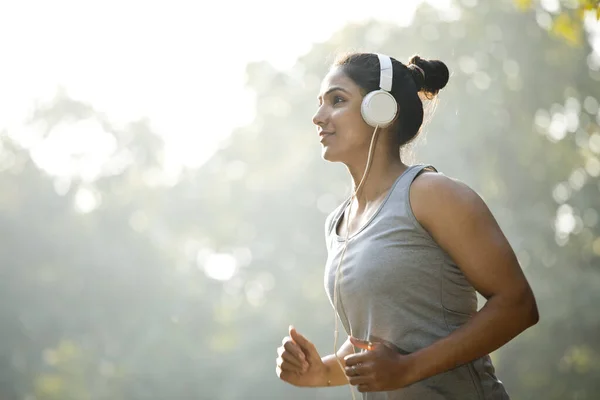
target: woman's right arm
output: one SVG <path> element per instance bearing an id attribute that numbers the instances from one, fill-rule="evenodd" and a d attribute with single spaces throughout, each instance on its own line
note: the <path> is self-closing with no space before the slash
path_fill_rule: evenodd
<path id="1" fill-rule="evenodd" d="M 348 379 L 344 371 L 345 365 L 345 356 L 349 355 L 354 353 L 354 349 L 349 339 L 347 339 L 340 347 L 337 352 L 337 356 L 332 354 L 322 357 L 322 361 L 326 368 L 326 379 L 325 386 L 339 386 L 348 384 Z M 342 367 L 340 367 L 337 357 L 339 357 Z"/>
<path id="2" fill-rule="evenodd" d="M 313 343 L 297 332 L 294 328 L 290 327 L 290 336 L 285 338 L 282 345 L 278 350 L 279 356 L 277 360 L 277 374 L 281 380 L 285 381 L 293 385 L 301 387 L 316 387 L 339 386 L 348 384 L 348 379 L 344 372 L 345 363 L 344 357 L 355 352 L 349 339 L 344 342 L 337 351 L 337 355 L 340 359 L 342 366 L 341 368 L 336 355 L 332 354 L 322 357 L 320 356 Z"/>

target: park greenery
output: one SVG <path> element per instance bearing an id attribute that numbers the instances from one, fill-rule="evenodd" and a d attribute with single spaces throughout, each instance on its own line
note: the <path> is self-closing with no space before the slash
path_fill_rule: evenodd
<path id="1" fill-rule="evenodd" d="M 232 132 L 208 161 L 196 169 L 184 169 L 176 180 L 163 178 L 164 144 L 146 119 L 119 125 L 84 101 L 59 90 L 54 99 L 36 105 L 28 123 L 40 136 L 26 146 L 9 130 L 0 131 L 0 287 L 0 400 L 345 399 L 351 394 L 347 388 L 297 388 L 279 381 L 275 373 L 276 350 L 291 324 L 316 344 L 322 355 L 332 353 L 334 316 L 323 287 L 324 217 L 349 194 L 349 178 L 343 166 L 324 162 L 312 119 L 321 80 L 337 52 L 351 50 L 383 51 L 406 63 L 413 54 L 445 61 L 452 73 L 447 87 L 440 93 L 438 106 L 416 143 L 402 155 L 408 163 L 431 163 L 441 172 L 469 184 L 486 201 L 512 245 L 537 297 L 541 322 L 492 354 L 499 375 L 514 400 L 598 399 L 600 395 L 600 223 L 600 53 L 592 48 L 581 5 L 594 19 L 598 1 L 558 2 L 559 10 L 530 1 L 457 1 L 459 13 L 446 13 L 423 4 L 409 27 L 374 20 L 350 24 L 300 57 L 290 70 L 279 70 L 262 61 L 247 66 L 247 84 L 257 97 L 254 121 Z M 37 150 L 65 126 L 102 134 L 110 151 L 108 159 L 95 171 L 77 169 L 86 158 L 80 153 L 67 154 L 72 173 L 58 177 L 39 168 Z"/>

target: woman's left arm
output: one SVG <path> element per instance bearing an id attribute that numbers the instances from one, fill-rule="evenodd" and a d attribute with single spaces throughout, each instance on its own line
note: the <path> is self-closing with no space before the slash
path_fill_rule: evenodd
<path id="1" fill-rule="evenodd" d="M 411 381 L 418 381 L 466 363 L 491 353 L 537 322 L 539 317 L 535 298 L 518 262 L 514 252 L 484 201 L 467 185 L 440 174 L 425 173 L 413 182 L 410 194 L 410 199 L 415 217 L 434 239 L 452 258 L 475 289 L 488 300 L 486 304 L 464 325 L 445 338 L 412 354 Z"/>

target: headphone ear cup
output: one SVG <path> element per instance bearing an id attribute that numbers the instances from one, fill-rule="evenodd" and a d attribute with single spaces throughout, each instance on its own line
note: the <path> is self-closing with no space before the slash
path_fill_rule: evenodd
<path id="1" fill-rule="evenodd" d="M 379 126 L 380 128 L 384 128 L 390 125 L 394 119 L 397 113 L 397 103 L 394 97 L 389 92 L 382 90 L 376 90 L 367 94 L 363 99 L 361 106 L 361 114 L 366 123 L 373 127 Z"/>

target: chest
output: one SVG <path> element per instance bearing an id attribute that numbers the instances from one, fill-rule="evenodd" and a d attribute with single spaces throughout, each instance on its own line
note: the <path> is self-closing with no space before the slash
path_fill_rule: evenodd
<path id="1" fill-rule="evenodd" d="M 401 224 L 390 223 L 388 227 L 382 222 L 369 225 L 359 234 L 349 240 L 347 247 L 344 251 L 344 237 L 334 237 L 329 246 L 327 264 L 329 287 L 333 288 L 336 280 L 346 294 L 353 294 L 357 296 L 397 296 L 399 290 L 408 287 L 436 286 L 439 281 L 440 266 L 444 261 L 443 254 L 427 240 L 421 240 L 414 235 L 414 231 L 407 227 L 403 228 Z"/>
<path id="2" fill-rule="evenodd" d="M 364 209 L 358 209 L 358 206 L 355 202 L 351 207 L 347 207 L 339 218 L 338 222 L 335 229 L 337 235 L 344 238 L 347 236 L 352 237 L 369 225 L 379 211 L 383 201 L 383 199 L 379 199 Z"/>

